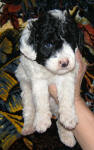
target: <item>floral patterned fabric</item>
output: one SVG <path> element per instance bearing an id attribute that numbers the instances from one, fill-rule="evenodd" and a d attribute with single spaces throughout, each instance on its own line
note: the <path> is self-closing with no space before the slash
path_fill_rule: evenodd
<path id="1" fill-rule="evenodd" d="M 20 52 L 19 49 L 19 41 L 21 32 L 24 28 L 26 24 L 28 19 L 32 17 L 33 18 L 37 17 L 45 11 L 56 8 L 61 9 L 67 9 L 74 18 L 78 25 L 84 33 L 86 56 L 88 59 L 88 66 L 82 82 L 81 89 L 81 94 L 85 101 L 88 107 L 94 112 L 94 19 L 92 18 L 94 10 L 94 4 L 93 0 L 87 0 L 83 2 L 83 0 L 51 0 L 53 1 L 45 0 L 2 0 L 0 3 L 0 146 L 3 150 L 7 150 L 9 149 L 13 150 L 17 150 L 14 145 L 21 145 L 23 146 L 17 149 L 32 149 L 36 150 L 38 149 L 42 150 L 46 149 L 51 150 L 60 149 L 65 150 L 70 148 L 65 147 L 60 141 L 56 132 L 56 127 L 52 127 L 56 125 L 53 125 L 48 131 L 42 135 L 36 133 L 30 136 L 24 137 L 21 134 L 21 132 L 23 125 L 22 109 L 21 96 L 20 97 L 21 90 L 18 82 L 15 76 L 15 71 L 19 63 Z M 77 144 L 75 150 L 82 149 Z M 53 124 L 55 124 L 55 120 L 53 117 Z M 51 137 L 51 141 L 47 139 Z M 15 143 L 18 142 L 18 144 Z M 92 58 L 91 56 L 92 53 Z"/>

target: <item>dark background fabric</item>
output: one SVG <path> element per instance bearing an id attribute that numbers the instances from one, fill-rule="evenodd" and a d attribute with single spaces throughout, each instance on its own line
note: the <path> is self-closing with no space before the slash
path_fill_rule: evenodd
<path id="1" fill-rule="evenodd" d="M 94 55 L 94 21 L 93 17 L 94 7 L 94 0 L 1 0 L 0 5 L 0 148 L 4 150 L 17 150 L 21 149 L 26 150 L 30 149 L 31 150 L 81 150 L 78 142 L 74 148 L 69 148 L 60 142 L 57 132 L 56 123 L 55 125 L 56 120 L 52 117 L 52 126 L 44 134 L 35 133 L 31 135 L 25 137 L 21 135 L 21 132 L 23 125 L 22 109 L 21 96 L 20 97 L 21 90 L 18 82 L 15 76 L 15 71 L 19 63 L 20 52 L 19 49 L 19 41 L 21 33 L 24 28 L 26 24 L 28 19 L 37 17 L 41 15 L 46 11 L 53 9 L 59 9 L 63 10 L 66 9 L 74 17 L 77 24 L 80 29 L 84 32 L 85 46 L 85 52 L 88 59 L 88 66 L 82 82 L 81 89 L 81 94 L 85 101 L 88 107 L 94 112 Z M 92 58 L 91 56 L 92 53 Z"/>

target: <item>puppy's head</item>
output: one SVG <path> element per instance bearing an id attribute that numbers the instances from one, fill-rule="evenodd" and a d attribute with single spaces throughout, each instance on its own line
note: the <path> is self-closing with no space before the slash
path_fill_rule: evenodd
<path id="1" fill-rule="evenodd" d="M 65 11 L 56 10 L 52 10 L 44 14 L 36 20 L 32 21 L 32 20 L 29 22 L 27 26 L 24 30 L 22 34 L 21 40 L 21 44 L 20 49 L 24 55 L 42 65 L 48 69 L 50 71 L 56 74 L 63 74 L 72 70 L 75 66 L 75 50 L 80 47 L 81 47 L 81 39 L 78 37 L 81 37 L 79 33 L 80 33 L 78 28 L 77 27 L 77 26 L 73 21 L 69 14 Z"/>

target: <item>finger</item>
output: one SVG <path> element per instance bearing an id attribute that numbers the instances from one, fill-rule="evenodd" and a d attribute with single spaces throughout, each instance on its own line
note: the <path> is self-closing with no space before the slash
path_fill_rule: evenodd
<path id="1" fill-rule="evenodd" d="M 83 62 L 81 54 L 79 50 L 77 50 L 75 54 L 77 62 L 79 63 L 80 66 Z"/>
<path id="2" fill-rule="evenodd" d="M 87 65 L 85 61 L 84 62 L 81 54 L 79 50 L 77 50 L 75 55 L 76 57 L 76 59 L 79 65 L 79 72 L 85 72 L 86 68 Z"/>
<path id="3" fill-rule="evenodd" d="M 57 92 L 56 85 L 55 84 L 51 84 L 48 89 L 49 91 L 51 96 L 55 98 L 57 98 Z"/>

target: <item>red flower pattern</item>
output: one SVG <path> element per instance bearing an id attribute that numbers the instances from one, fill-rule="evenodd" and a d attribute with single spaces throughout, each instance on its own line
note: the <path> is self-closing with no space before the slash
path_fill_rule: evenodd
<path id="1" fill-rule="evenodd" d="M 20 12 L 21 6 L 22 5 L 20 5 L 7 4 L 3 7 L 3 11 L 1 16 L 0 17 L 0 25 L 2 26 L 9 20 L 10 20 L 14 28 L 17 29 L 19 28 L 19 24 L 17 14 L 19 10 Z"/>

